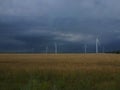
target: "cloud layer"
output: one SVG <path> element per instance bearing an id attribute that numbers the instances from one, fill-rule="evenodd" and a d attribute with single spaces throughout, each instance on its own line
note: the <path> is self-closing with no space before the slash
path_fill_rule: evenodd
<path id="1" fill-rule="evenodd" d="M 33 48 L 37 51 L 44 52 L 45 47 L 47 46 L 51 47 L 50 53 L 54 51 L 54 44 L 56 41 L 59 45 L 63 45 L 62 46 L 63 51 L 70 52 L 83 52 L 84 43 L 89 45 L 89 51 L 94 51 L 95 41 L 96 37 L 99 37 L 100 40 L 102 44 L 101 44 L 100 48 L 105 47 L 107 51 L 120 49 L 120 17 L 120 7 L 119 5 L 120 1 L 118 0 L 65 0 L 5 0 L 1 0 L 0 3 L 0 48 L 1 52 L 16 51 L 30 52 L 32 47 Z"/>

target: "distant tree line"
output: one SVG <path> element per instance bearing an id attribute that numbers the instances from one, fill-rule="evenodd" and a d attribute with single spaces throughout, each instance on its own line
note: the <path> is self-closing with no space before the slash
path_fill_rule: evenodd
<path id="1" fill-rule="evenodd" d="M 111 53 L 120 54 L 120 50 L 117 50 L 117 51 L 105 52 L 107 53 Z"/>

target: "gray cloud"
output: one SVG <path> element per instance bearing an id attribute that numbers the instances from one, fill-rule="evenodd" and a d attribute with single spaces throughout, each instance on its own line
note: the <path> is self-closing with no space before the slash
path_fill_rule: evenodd
<path id="1" fill-rule="evenodd" d="M 64 17 L 74 17 L 74 16 L 86 18 L 119 18 L 120 14 L 120 10 L 119 12 L 120 7 L 119 5 L 120 1 L 118 0 L 74 0 L 76 1 L 70 0 L 38 0 L 7 0 L 3 0 L 5 1 L 0 1 L 0 15 L 6 16 L 4 15 L 19 16 L 39 16 L 48 16 L 55 17 L 59 16 Z"/>
<path id="2" fill-rule="evenodd" d="M 120 28 L 120 7 L 119 5 L 120 1 L 118 0 L 65 0 L 5 0 L 1 0 L 0 3 L 0 47 L 2 51 L 6 51 L 6 47 L 11 46 L 11 48 L 7 49 L 8 51 L 14 49 L 13 52 L 17 49 L 25 51 L 28 51 L 33 47 L 39 48 L 40 45 L 44 46 L 51 45 L 55 42 L 62 44 L 64 47 L 63 49 L 67 48 L 67 50 L 71 48 L 72 47 L 76 47 L 76 49 L 74 50 L 80 49 L 79 45 L 82 45 L 86 43 L 93 47 L 95 42 L 95 38 L 99 36 L 101 43 L 107 46 L 112 46 L 107 49 L 108 50 L 114 47 L 114 44 L 120 40 L 120 32 L 119 34 Z M 115 48 L 120 49 L 117 45 Z M 68 49 L 67 45 L 71 46 Z M 120 45 L 119 42 L 118 45 Z M 41 47 L 44 48 L 46 47 Z"/>

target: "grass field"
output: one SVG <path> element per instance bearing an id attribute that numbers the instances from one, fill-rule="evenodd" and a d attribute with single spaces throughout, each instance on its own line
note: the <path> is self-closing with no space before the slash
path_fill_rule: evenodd
<path id="1" fill-rule="evenodd" d="M 47 54 L 0 54 L 0 90 L 120 90 L 120 55 L 118 54 L 56 54 L 58 55 L 51 54 L 45 55 Z"/>

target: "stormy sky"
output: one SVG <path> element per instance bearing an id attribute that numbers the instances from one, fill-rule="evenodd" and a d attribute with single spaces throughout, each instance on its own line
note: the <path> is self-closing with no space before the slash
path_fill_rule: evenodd
<path id="1" fill-rule="evenodd" d="M 87 45 L 87 51 L 90 52 L 94 52 L 95 50 L 95 41 L 98 36 L 100 42 L 99 45 L 99 51 L 102 52 L 104 46 L 104 50 L 107 51 L 120 50 L 120 0 L 0 0 L 0 52 L 45 52 L 46 47 L 48 47 L 48 51 L 50 52 L 54 52 L 54 43 L 57 43 L 58 47 L 58 52 L 84 52 L 84 45 Z"/>

